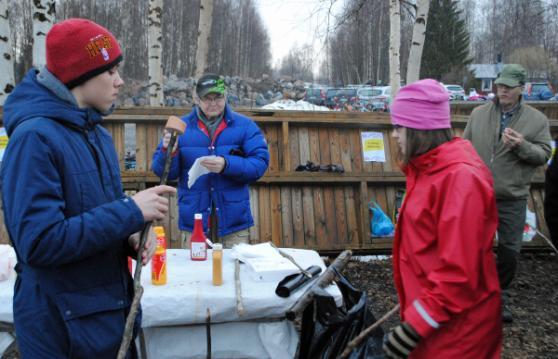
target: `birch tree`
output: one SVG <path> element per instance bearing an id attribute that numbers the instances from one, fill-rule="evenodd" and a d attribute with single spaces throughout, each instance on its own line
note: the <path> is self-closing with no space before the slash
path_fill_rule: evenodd
<path id="1" fill-rule="evenodd" d="M 406 83 L 408 84 L 419 80 L 420 71 L 422 54 L 423 50 L 426 31 L 426 27 L 429 8 L 430 0 L 417 0 L 416 5 L 414 5 L 416 12 L 415 23 L 414 23 L 412 39 L 407 69 L 407 79 Z"/>
<path id="2" fill-rule="evenodd" d="M 400 87 L 400 33 L 401 29 L 400 22 L 400 0 L 390 0 L 390 45 L 389 49 L 390 67 L 389 71 L 390 75 L 391 95 L 394 99 L 397 94 Z"/>
<path id="3" fill-rule="evenodd" d="M 194 75 L 196 79 L 200 78 L 206 70 L 208 66 L 208 56 L 210 40 L 210 34 L 212 25 L 213 11 L 213 0 L 200 0 L 200 12 L 198 30 L 195 69 L 195 73 Z"/>
<path id="4" fill-rule="evenodd" d="M 11 34 L 9 20 L 8 0 L 0 0 L 0 79 L 0 105 L 3 105 L 9 93 L 13 90 L 15 82 L 14 77 L 14 61 L 11 43 Z"/>
<path id="5" fill-rule="evenodd" d="M 55 0 L 33 0 L 33 67 L 38 68 L 46 64 L 46 48 L 45 44 L 46 40 L 46 35 L 52 26 L 55 15 Z"/>
<path id="6" fill-rule="evenodd" d="M 164 97 L 163 88 L 162 48 L 162 33 L 161 20 L 163 4 L 162 5 L 162 0 L 150 0 L 149 3 L 148 28 L 148 52 L 149 102 L 150 106 L 163 106 Z"/>

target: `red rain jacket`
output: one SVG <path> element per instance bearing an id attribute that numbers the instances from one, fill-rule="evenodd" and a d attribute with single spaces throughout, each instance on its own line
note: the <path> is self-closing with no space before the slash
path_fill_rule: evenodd
<path id="1" fill-rule="evenodd" d="M 393 250 L 394 278 L 401 305 L 401 319 L 412 326 L 422 338 L 418 345 L 409 358 L 499 358 L 502 344 L 501 303 L 500 291 L 492 245 L 497 226 L 497 214 L 491 174 L 468 141 L 458 138 L 415 158 L 403 169 L 407 177 L 407 191 L 397 225 Z"/>

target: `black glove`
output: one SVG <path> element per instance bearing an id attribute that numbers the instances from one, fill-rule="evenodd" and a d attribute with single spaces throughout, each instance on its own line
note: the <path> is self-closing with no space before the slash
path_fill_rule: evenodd
<path id="1" fill-rule="evenodd" d="M 402 323 L 394 328 L 387 336 L 382 347 L 387 358 L 400 359 L 407 358 L 418 344 L 421 338 L 411 326 L 407 323 Z"/>

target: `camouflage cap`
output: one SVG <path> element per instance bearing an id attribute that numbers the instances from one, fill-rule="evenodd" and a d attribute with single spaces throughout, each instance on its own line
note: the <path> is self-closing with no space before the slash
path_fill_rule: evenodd
<path id="1" fill-rule="evenodd" d="M 225 85 L 223 79 L 217 75 L 213 74 L 203 74 L 198 81 L 196 87 L 196 91 L 197 95 L 201 98 L 208 94 L 213 93 L 224 95 L 225 91 Z"/>
<path id="2" fill-rule="evenodd" d="M 495 81 L 495 84 L 499 84 L 504 85 L 510 87 L 516 87 L 524 85 L 527 78 L 527 73 L 525 69 L 521 65 L 517 64 L 509 64 L 504 66 L 498 77 Z"/>

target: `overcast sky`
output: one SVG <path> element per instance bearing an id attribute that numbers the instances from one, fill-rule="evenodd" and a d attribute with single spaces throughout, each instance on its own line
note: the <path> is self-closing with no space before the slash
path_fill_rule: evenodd
<path id="1" fill-rule="evenodd" d="M 273 61 L 271 65 L 275 66 L 277 62 L 286 55 L 295 44 L 299 46 L 310 44 L 313 46 L 316 57 L 321 57 L 319 53 L 323 48 L 323 38 L 327 23 L 327 12 L 331 0 L 255 0 L 259 7 L 262 18 L 268 30 Z M 339 11 L 343 2 L 342 0 L 336 0 L 333 9 L 334 13 Z M 330 21 L 334 21 L 332 17 Z"/>

